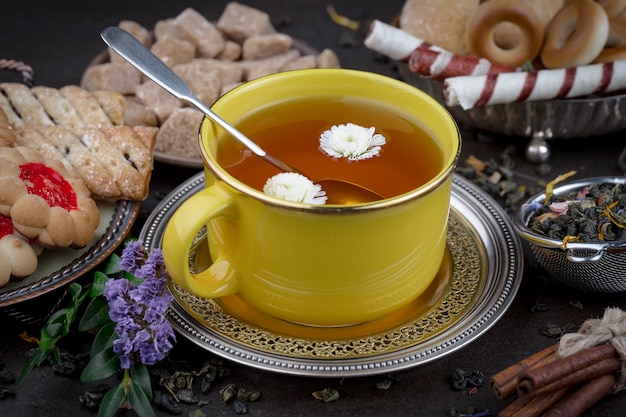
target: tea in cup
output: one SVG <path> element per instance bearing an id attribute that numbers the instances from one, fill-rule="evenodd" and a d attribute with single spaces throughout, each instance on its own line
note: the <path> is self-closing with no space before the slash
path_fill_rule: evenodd
<path id="1" fill-rule="evenodd" d="M 202 121 L 199 134 L 200 149 L 205 167 L 205 188 L 183 202 L 166 225 L 162 246 L 165 264 L 172 280 L 194 295 L 209 298 L 236 296 L 260 312 L 275 318 L 311 326 L 347 326 L 378 319 L 409 304 L 428 288 L 439 270 L 444 254 L 453 173 L 460 150 L 460 138 L 457 126 L 447 111 L 428 95 L 405 83 L 382 75 L 348 69 L 315 69 L 285 72 L 250 81 L 222 96 L 213 106 L 214 111 L 272 155 L 303 172 L 312 182 L 324 178 L 339 178 L 373 190 L 382 196 L 378 201 L 350 204 L 321 204 L 286 200 L 263 192 L 264 184 L 281 171 L 251 152 L 207 118 Z M 358 161 L 330 156 L 320 148 L 320 135 L 347 123 L 373 129 L 386 139 L 376 155 Z M 190 271 L 190 252 L 195 238 L 205 226 L 212 265 L 203 271 Z"/>

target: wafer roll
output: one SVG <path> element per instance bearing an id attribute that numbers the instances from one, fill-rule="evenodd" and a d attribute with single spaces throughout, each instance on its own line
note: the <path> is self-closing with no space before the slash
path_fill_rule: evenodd
<path id="1" fill-rule="evenodd" d="M 453 54 L 446 51 L 438 51 L 426 48 L 419 47 L 410 54 L 408 61 L 408 66 L 410 71 L 424 77 L 439 80 L 451 77 L 469 75 L 495 74 L 505 72 L 515 72 L 517 68 L 503 65 L 493 64 L 488 60 L 469 55 L 462 56 Z"/>
<path id="2" fill-rule="evenodd" d="M 543 70 L 482 75 L 463 76 L 448 78 L 444 81 L 444 99 L 447 106 L 460 106 L 465 110 L 475 107 L 483 107 L 487 105 L 518 102 L 581 97 L 596 94 L 613 92 L 626 89 L 626 60 L 607 63 L 595 64 L 564 69 Z"/>
<path id="3" fill-rule="evenodd" d="M 380 53 L 394 60 L 407 60 L 412 52 L 418 48 L 425 48 L 450 53 L 450 52 L 431 44 L 400 29 L 379 20 L 373 20 L 364 41 L 365 46 L 372 50 Z"/>

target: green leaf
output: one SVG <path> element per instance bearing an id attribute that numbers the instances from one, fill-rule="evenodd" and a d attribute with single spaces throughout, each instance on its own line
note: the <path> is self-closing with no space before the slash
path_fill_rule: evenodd
<path id="1" fill-rule="evenodd" d="M 93 358 L 97 353 L 109 348 L 113 348 L 113 341 L 118 337 L 115 331 L 115 322 L 110 322 L 102 327 L 96 336 L 93 342 L 90 355 Z"/>
<path id="2" fill-rule="evenodd" d="M 109 307 L 107 301 L 102 297 L 96 297 L 91 300 L 86 309 L 79 323 L 78 327 L 80 331 L 88 331 L 103 326 L 111 321 L 109 314 Z"/>
<path id="3" fill-rule="evenodd" d="M 130 370 L 131 379 L 138 384 L 144 392 L 150 402 L 152 401 L 152 391 L 150 374 L 147 366 L 143 364 L 139 363 L 132 366 Z"/>
<path id="4" fill-rule="evenodd" d="M 18 380 L 18 386 L 22 382 L 30 371 L 36 366 L 41 365 L 48 355 L 48 351 L 39 350 L 32 354 L 25 364 L 22 370 Z"/>
<path id="5" fill-rule="evenodd" d="M 139 417 L 156 417 L 154 410 L 151 405 L 151 403 L 141 386 L 133 379 L 130 385 L 130 389 L 128 395 L 128 402 Z"/>
<path id="6" fill-rule="evenodd" d="M 109 377 L 115 374 L 120 368 L 120 361 L 118 356 L 114 353 L 112 348 L 110 348 L 99 351 L 96 355 L 92 356 L 91 360 L 83 370 L 80 378 L 82 382 L 92 382 L 101 380 Z"/>
<path id="7" fill-rule="evenodd" d="M 82 291 L 82 286 L 75 282 L 70 285 L 70 292 L 72 295 L 71 299 L 73 303 L 76 303 L 79 299 L 80 295 Z"/>
<path id="8" fill-rule="evenodd" d="M 125 278 L 131 283 L 136 286 L 140 285 L 144 280 L 141 278 L 137 277 L 130 273 L 125 273 L 124 278 Z"/>
<path id="9" fill-rule="evenodd" d="M 45 325 L 42 331 L 52 338 L 56 338 L 59 334 L 63 327 L 63 323 L 57 322 L 53 322 Z"/>
<path id="10" fill-rule="evenodd" d="M 89 293 L 90 297 L 94 298 L 103 295 L 105 286 L 109 278 L 106 274 L 100 271 L 96 271 L 94 275 L 94 281 Z"/>
<path id="11" fill-rule="evenodd" d="M 103 398 L 98 413 L 98 417 L 114 417 L 115 415 L 126 399 L 126 395 L 123 388 L 121 384 L 119 384 L 108 391 Z"/>
<path id="12" fill-rule="evenodd" d="M 109 257 L 109 261 L 104 267 L 103 271 L 106 275 L 111 276 L 119 274 L 123 271 L 122 270 L 119 265 L 121 260 L 120 256 L 116 254 L 112 254 L 110 258 Z"/>

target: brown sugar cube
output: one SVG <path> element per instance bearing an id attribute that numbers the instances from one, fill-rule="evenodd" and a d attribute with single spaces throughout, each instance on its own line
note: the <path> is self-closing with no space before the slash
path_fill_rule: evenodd
<path id="1" fill-rule="evenodd" d="M 193 43 L 186 40 L 174 38 L 170 36 L 165 36 L 153 44 L 151 51 L 165 63 L 170 68 L 178 64 L 182 64 L 190 61 L 194 59 L 196 54 L 196 48 Z"/>
<path id="2" fill-rule="evenodd" d="M 203 71 L 208 72 L 217 71 L 222 84 L 225 84 L 239 82 L 243 80 L 244 69 L 240 62 L 222 61 L 222 60 L 207 58 L 197 58 L 188 63 L 180 65 L 179 67 L 184 67 L 188 66 L 197 68 L 197 71 Z"/>
<path id="3" fill-rule="evenodd" d="M 178 32 L 174 24 L 174 18 L 170 18 L 166 19 L 160 20 L 155 23 L 154 30 L 154 36 L 156 41 L 160 40 L 167 36 L 170 36 L 174 38 L 180 38 Z"/>
<path id="4" fill-rule="evenodd" d="M 236 82 L 238 83 L 234 83 L 224 84 L 221 86 L 220 97 L 236 87 L 244 83 L 242 82 Z"/>
<path id="5" fill-rule="evenodd" d="M 135 96 L 125 96 L 126 106 L 125 104 L 126 109 L 125 113 L 124 124 L 130 126 L 158 126 L 158 120 L 154 111 Z"/>
<path id="6" fill-rule="evenodd" d="M 160 123 L 164 122 L 172 112 L 173 110 L 182 106 L 182 103 L 175 97 L 158 85 L 152 81 L 147 81 L 136 88 L 136 96 L 151 109 L 156 115 Z"/>
<path id="7" fill-rule="evenodd" d="M 174 20 L 174 26 L 183 39 L 186 39 L 196 46 L 197 56 L 210 58 L 214 57 L 220 53 L 224 47 L 225 41 L 219 29 L 202 15 L 192 8 L 185 8 Z"/>
<path id="8" fill-rule="evenodd" d="M 240 61 L 240 64 L 243 68 L 243 77 L 245 81 L 247 81 L 278 72 L 280 68 L 284 66 L 288 62 L 299 57 L 300 57 L 300 51 L 293 49 L 291 49 L 286 52 L 267 58 L 258 60 Z"/>
<path id="9" fill-rule="evenodd" d="M 219 60 L 230 61 L 236 61 L 241 57 L 242 53 L 242 49 L 241 45 L 231 40 L 227 40 L 224 45 L 224 48 L 215 58 Z"/>
<path id="10" fill-rule="evenodd" d="M 189 64 L 178 65 L 173 68 L 174 72 L 179 75 L 181 79 L 186 82 L 194 94 L 204 103 L 210 106 L 218 98 L 221 86 L 221 81 L 217 70 L 204 71 L 200 66 Z"/>
<path id="11" fill-rule="evenodd" d="M 311 69 L 316 68 L 317 64 L 316 55 L 306 55 L 295 59 L 288 62 L 282 67 L 281 67 L 279 71 L 285 71 L 305 69 Z"/>
<path id="12" fill-rule="evenodd" d="M 329 49 L 325 49 L 320 53 L 319 53 L 316 60 L 318 68 L 341 68 L 340 62 L 337 56 L 333 50 Z"/>
<path id="13" fill-rule="evenodd" d="M 87 90 L 91 91 L 102 90 L 108 90 L 118 92 L 122 94 L 133 94 L 135 90 L 141 83 L 141 73 L 136 69 L 127 63 L 111 63 L 88 66 L 83 75 L 80 85 Z"/>
<path id="14" fill-rule="evenodd" d="M 242 58 L 245 60 L 251 60 L 262 59 L 285 52 L 291 48 L 293 41 L 289 35 L 278 33 L 274 33 L 270 34 L 249 36 L 243 43 L 242 48 Z"/>
<path id="15" fill-rule="evenodd" d="M 218 21 L 216 25 L 227 37 L 241 44 L 247 38 L 251 36 L 273 33 L 276 31 L 272 24 L 268 14 L 256 9 L 234 1 L 228 3 Z"/>
<path id="16" fill-rule="evenodd" d="M 184 108 L 175 109 L 165 123 L 160 128 L 156 140 L 155 150 L 182 157 L 191 158 L 200 158 L 198 146 L 198 130 L 203 117 L 203 114 L 197 110 L 188 107 Z"/>

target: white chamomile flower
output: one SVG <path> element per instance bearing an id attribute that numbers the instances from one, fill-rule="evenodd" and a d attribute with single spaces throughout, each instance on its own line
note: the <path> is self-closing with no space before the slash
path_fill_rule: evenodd
<path id="1" fill-rule="evenodd" d="M 320 185 L 314 183 L 306 177 L 298 173 L 286 172 L 275 175 L 268 179 L 263 188 L 263 192 L 271 196 L 285 200 L 303 203 L 318 204 L 323 204 L 327 201 L 326 193 L 322 190 Z"/>
<path id="2" fill-rule="evenodd" d="M 374 127 L 367 128 L 351 123 L 332 126 L 331 129 L 323 132 L 320 137 L 320 145 L 322 150 L 330 156 L 338 158 L 345 157 L 351 160 L 358 160 L 371 158 L 379 153 L 382 145 L 386 143 L 385 137 L 380 134 L 376 134 Z"/>

